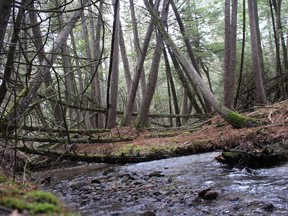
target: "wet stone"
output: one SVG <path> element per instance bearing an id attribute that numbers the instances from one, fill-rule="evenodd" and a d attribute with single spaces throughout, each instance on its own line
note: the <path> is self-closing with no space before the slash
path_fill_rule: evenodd
<path id="1" fill-rule="evenodd" d="M 274 205 L 270 203 L 270 204 L 265 205 L 262 209 L 266 212 L 273 212 L 275 210 L 275 206 Z"/>
<path id="2" fill-rule="evenodd" d="M 101 183 L 100 179 L 92 179 L 91 182 L 93 184 L 101 184 Z"/>

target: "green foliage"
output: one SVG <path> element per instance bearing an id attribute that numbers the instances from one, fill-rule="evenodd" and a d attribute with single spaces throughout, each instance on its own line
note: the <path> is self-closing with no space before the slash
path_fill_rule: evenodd
<path id="1" fill-rule="evenodd" d="M 27 193 L 26 196 L 27 199 L 31 200 L 31 198 L 34 202 L 41 203 L 48 203 L 58 205 L 59 203 L 59 201 L 57 197 L 56 197 L 52 194 L 48 192 L 36 190 L 37 191 L 32 191 Z"/>

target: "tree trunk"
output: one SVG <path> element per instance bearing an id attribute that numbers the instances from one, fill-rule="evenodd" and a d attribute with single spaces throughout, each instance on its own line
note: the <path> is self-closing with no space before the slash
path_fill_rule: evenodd
<path id="1" fill-rule="evenodd" d="M 189 37 L 187 37 L 185 28 L 180 16 L 180 15 L 175 5 L 174 1 L 171 1 L 172 8 L 176 18 L 178 24 L 180 29 L 181 34 L 182 34 L 185 45 L 190 59 L 193 65 L 197 72 L 200 76 L 201 77 L 200 69 L 198 65 L 197 60 L 194 54 L 191 43 Z M 207 111 L 207 112 L 211 112 L 212 110 L 209 104 L 205 101 L 205 104 L 202 100 L 202 96 L 201 98 L 200 96 L 197 91 L 198 91 L 195 87 L 194 90 L 198 93 L 196 93 L 198 97 L 200 104 L 203 105 L 203 109 Z"/>
<path id="2" fill-rule="evenodd" d="M 130 6 L 131 15 L 131 19 L 133 34 L 133 41 L 134 47 L 136 54 L 137 62 L 138 64 L 139 59 L 141 59 L 141 51 L 140 42 L 138 32 L 138 28 L 137 21 L 135 13 L 135 9 L 133 0 L 129 0 Z M 141 83 L 141 97 L 144 98 L 146 91 L 146 83 L 144 67 L 142 67 L 141 70 L 140 85 Z M 155 4 L 157 4 L 156 2 Z"/>
<path id="3" fill-rule="evenodd" d="M 225 0 L 225 57 L 224 80 L 224 105 L 228 108 L 233 108 L 234 100 L 234 92 L 235 80 L 236 58 L 236 47 L 237 25 L 237 0 Z M 232 3 L 232 12 L 230 11 L 231 5 Z"/>
<path id="4" fill-rule="evenodd" d="M 195 94 L 191 85 L 191 84 L 185 75 L 181 67 L 178 62 L 177 58 L 173 53 L 169 47 L 168 46 L 168 50 L 173 63 L 175 68 L 175 70 L 180 80 L 180 81 L 184 88 L 188 97 L 191 102 L 197 113 L 202 113 L 202 111 L 195 98 Z"/>
<path id="5" fill-rule="evenodd" d="M 0 87 L 0 104 L 2 104 L 7 92 L 7 87 L 10 80 L 13 68 L 14 61 L 14 57 L 16 53 L 16 49 L 18 42 L 18 38 L 20 31 L 22 22 L 26 8 L 26 1 L 28 0 L 22 0 L 20 6 L 16 19 L 14 23 L 13 32 L 9 48 L 9 50 L 7 58 L 3 76 L 2 83 Z M 5 5 L 10 3 L 6 1 L 5 0 L 2 4 L 1 2 L 0 5 L 3 4 L 2 6 L 6 8 L 1 9 L 0 7 L 0 11 L 6 12 L 10 12 L 9 6 Z M 0 40 L 0 46 L 3 46 L 3 41 L 5 32 L 6 31 L 2 32 L 4 30 L 1 29 L 0 37 L 2 37 L 1 35 L 3 32 L 3 38 L 1 42 Z M 4 23 L 0 23 L 5 29 L 7 26 L 7 24 L 5 20 L 4 21 L 3 19 Z M 5 19 L 9 19 L 9 15 L 7 18 L 6 16 L 2 18 Z M 4 16 L 1 12 L 0 16 Z M 0 51 L 1 53 L 1 48 Z"/>
<path id="6" fill-rule="evenodd" d="M 259 32 L 258 15 L 257 4 L 256 0 L 248 0 L 248 8 L 249 14 L 250 30 L 251 42 L 252 54 L 253 66 L 255 81 L 257 98 L 257 102 L 260 104 L 264 105 L 268 103 L 266 96 L 266 93 L 264 87 L 263 77 L 264 73 L 264 69 L 261 45 L 260 37 Z"/>
<path id="7" fill-rule="evenodd" d="M 53 53 L 47 57 L 44 62 L 40 63 L 44 66 L 39 71 L 33 78 L 30 83 L 28 88 L 23 89 L 19 95 L 20 101 L 18 106 L 16 108 L 16 104 L 12 105 L 7 112 L 6 117 L 5 115 L 8 124 L 12 124 L 15 119 L 19 119 L 30 104 L 41 85 L 46 79 L 55 60 L 56 53 L 59 53 L 71 31 L 80 17 L 85 6 L 89 1 L 85 0 L 81 2 L 81 7 L 70 15 L 65 26 L 58 35 L 54 43 L 54 45 L 51 49 L 49 53 Z M 16 112 L 14 110 L 15 107 Z M 15 114 L 16 113 L 16 117 Z"/>
<path id="8" fill-rule="evenodd" d="M 1 28 L 0 35 L 0 54 L 4 53 L 2 51 L 3 46 L 4 38 L 6 31 L 6 30 L 10 16 L 11 8 L 14 1 L 12 0 L 1 0 L 0 3 L 0 30 Z M 23 10 L 22 8 L 21 10 Z"/>
<path id="9" fill-rule="evenodd" d="M 122 60 L 124 69 L 126 83 L 127 89 L 127 91 L 128 93 L 131 87 L 131 82 L 132 82 L 131 78 L 131 74 L 130 69 L 129 62 L 126 50 L 124 37 L 122 27 L 120 24 L 120 35 L 119 42 L 121 53 Z"/>
<path id="10" fill-rule="evenodd" d="M 197 72 L 191 63 L 187 59 L 181 51 L 176 45 L 173 40 L 166 31 L 161 21 L 158 17 L 155 11 L 148 2 L 149 1 L 145 0 L 145 4 L 154 19 L 155 24 L 160 32 L 161 32 L 166 43 L 173 51 L 176 56 L 183 66 L 187 71 L 191 72 L 193 79 L 193 83 L 199 90 L 206 99 L 219 115 L 223 118 L 234 127 L 236 128 L 249 127 L 258 125 L 259 123 L 257 120 L 248 118 L 238 114 L 230 110 L 226 107 L 220 104 L 212 93 L 209 88 L 202 79 Z"/>
<path id="11" fill-rule="evenodd" d="M 119 34 L 120 16 L 119 12 L 120 7 L 119 5 L 120 1 L 118 0 L 114 0 L 114 17 L 113 32 L 111 50 L 110 65 L 108 82 L 107 89 L 107 109 L 108 111 L 106 123 L 106 128 L 112 128 L 116 126 L 116 115 L 117 107 L 118 89 L 119 67 Z"/>
<path id="12" fill-rule="evenodd" d="M 127 104 L 125 105 L 124 112 L 121 123 L 121 125 L 126 126 L 130 124 L 132 115 L 133 107 L 135 102 L 137 91 L 142 70 L 147 51 L 148 51 L 149 44 L 153 30 L 154 25 L 153 20 L 152 18 L 151 20 L 147 29 L 147 30 L 143 44 L 142 49 L 141 58 L 137 59 L 137 65 L 135 73 L 133 77 L 133 79 L 131 87 L 129 92 Z M 159 6 L 160 0 L 156 0 L 154 7 L 157 11 Z"/>
<path id="13" fill-rule="evenodd" d="M 156 42 L 155 49 L 151 65 L 148 82 L 147 87 L 150 91 L 146 91 L 146 93 L 140 108 L 140 110 L 136 120 L 136 127 L 139 128 L 143 128 L 147 123 L 148 119 L 148 115 L 151 102 L 156 88 L 157 79 L 158 75 L 158 70 L 161 58 L 161 56 L 163 49 L 163 37 L 161 33 L 161 32 L 156 35 Z M 159 21 L 165 23 L 162 25 L 167 25 L 167 21 L 169 6 L 169 0 L 164 0 L 163 3 L 163 8 L 162 10 L 161 21 Z"/>
<path id="14" fill-rule="evenodd" d="M 180 113 L 178 102 L 178 100 L 174 83 L 172 74 L 171 69 L 169 62 L 168 56 L 165 47 L 163 50 L 166 71 L 167 77 L 168 86 L 170 83 L 171 90 L 173 101 L 175 113 L 177 115 L 181 114 Z M 177 117 L 176 120 L 176 125 L 177 127 L 181 126 L 181 122 L 180 117 Z"/>
<path id="15" fill-rule="evenodd" d="M 102 17 L 103 5 L 103 1 L 100 1 L 99 4 L 98 12 L 98 16 L 96 26 L 96 30 L 95 30 L 92 10 L 91 6 L 89 7 L 90 9 L 89 13 L 90 17 L 90 28 L 91 32 L 92 50 L 91 48 L 92 54 L 91 53 L 92 61 L 92 80 L 91 84 L 92 90 L 91 94 L 92 93 L 91 97 L 93 102 L 93 106 L 99 108 L 103 107 L 102 102 L 101 93 L 101 89 L 100 84 L 101 86 L 100 77 L 99 79 L 100 75 L 99 67 L 101 60 L 103 52 L 103 47 L 100 48 L 101 34 L 101 30 L 103 23 Z M 100 128 L 104 128 L 104 115 L 100 113 L 94 113 L 92 114 L 93 118 L 93 127 Z"/>

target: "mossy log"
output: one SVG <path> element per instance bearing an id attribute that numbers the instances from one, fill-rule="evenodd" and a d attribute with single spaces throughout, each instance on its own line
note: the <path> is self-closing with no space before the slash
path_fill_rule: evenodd
<path id="1" fill-rule="evenodd" d="M 134 137 L 118 137 L 104 138 L 98 137 L 100 138 L 88 137 L 86 138 L 81 138 L 71 139 L 70 142 L 72 143 L 83 144 L 88 143 L 86 144 L 97 143 L 112 143 L 126 141 L 133 141 L 134 139 Z M 68 142 L 69 141 L 65 138 L 57 138 L 33 137 L 26 137 L 18 136 L 17 139 L 23 141 L 45 142 L 50 143 L 54 143 L 67 144 Z M 15 137 L 13 136 L 9 136 L 9 139 L 15 139 Z"/>
<path id="2" fill-rule="evenodd" d="M 230 168 L 234 167 L 242 169 L 247 167 L 252 168 L 264 168 L 271 167 L 282 164 L 283 162 L 287 161 L 288 157 L 288 151 L 283 151 L 275 152 L 270 148 L 264 148 L 263 150 L 259 151 L 248 152 L 237 150 L 224 151 L 220 156 L 216 157 L 217 161 L 228 165 Z"/>
<path id="3" fill-rule="evenodd" d="M 135 156 L 115 155 L 99 155 L 77 154 L 68 152 L 64 152 L 47 150 L 31 148 L 25 146 L 23 147 L 17 147 L 17 150 L 19 150 L 25 153 L 30 154 L 34 154 L 41 155 L 54 158 L 59 158 L 69 160 L 72 162 L 77 162 L 81 161 L 86 162 L 102 163 L 113 164 L 118 164 L 137 163 L 142 162 L 151 161 L 152 159 L 148 157 Z M 162 158 L 157 158 L 160 159 Z"/>
<path id="4" fill-rule="evenodd" d="M 227 114 L 226 120 L 235 128 L 239 129 L 240 128 L 254 127 L 262 125 L 264 123 L 259 120 L 252 118 L 247 117 L 238 113 L 231 111 L 230 110 Z"/>

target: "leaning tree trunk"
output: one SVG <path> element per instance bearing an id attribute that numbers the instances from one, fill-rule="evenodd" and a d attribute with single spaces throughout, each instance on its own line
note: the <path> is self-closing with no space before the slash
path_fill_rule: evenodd
<path id="1" fill-rule="evenodd" d="M 219 115 L 235 128 L 249 127 L 258 125 L 259 123 L 257 120 L 248 118 L 232 111 L 227 108 L 219 103 L 208 87 L 199 75 L 189 60 L 185 56 L 177 46 L 167 32 L 166 32 L 163 24 L 159 18 L 156 12 L 150 4 L 145 0 L 145 4 L 153 18 L 158 29 L 163 35 L 164 40 L 167 45 L 171 48 L 176 56 L 183 66 L 187 71 L 191 72 L 193 79 L 193 84 L 200 89 L 199 90 L 206 99 Z"/>
<path id="2" fill-rule="evenodd" d="M 38 90 L 47 77 L 54 62 L 56 53 L 59 53 L 71 31 L 80 17 L 84 8 L 89 1 L 90 0 L 83 0 L 79 9 L 74 11 L 69 17 L 65 26 L 58 35 L 54 43 L 54 45 L 48 53 L 52 54 L 48 55 L 44 62 L 40 62 L 43 66 L 39 71 L 32 79 L 28 87 L 22 90 L 20 94 L 18 95 L 20 100 L 18 106 L 14 103 L 7 111 L 5 118 L 7 125 L 13 125 L 14 120 L 20 119 L 22 115 L 28 107 L 32 101 Z"/>
<path id="3" fill-rule="evenodd" d="M 146 93 L 140 108 L 139 113 L 136 120 L 136 127 L 139 128 L 143 128 L 146 124 L 148 120 L 148 115 L 150 106 L 156 87 L 159 66 L 163 49 L 163 37 L 161 31 L 159 34 L 159 31 L 156 37 L 156 42 L 155 49 L 151 65 L 148 82 L 147 87 L 148 91 L 146 91 Z M 164 26 L 167 22 L 168 13 L 169 5 L 169 0 L 164 0 L 163 5 L 162 13 L 160 22 L 164 22 Z"/>
<path id="4" fill-rule="evenodd" d="M 176 18 L 177 22 L 185 44 L 188 54 L 193 66 L 201 77 L 200 69 L 198 65 L 197 60 L 192 48 L 191 42 L 189 38 L 187 35 L 185 28 L 184 23 L 183 23 L 177 8 L 174 2 L 175 1 L 171 1 L 171 5 Z M 205 111 L 209 113 L 210 112 L 212 112 L 212 110 L 208 102 L 206 101 L 203 102 L 203 100 L 198 91 L 195 87 L 194 90 L 195 91 L 199 101 Z M 189 75 L 188 76 L 189 78 Z"/>
<path id="5" fill-rule="evenodd" d="M 139 59 L 137 59 L 137 63 L 136 70 L 134 74 L 129 93 L 127 103 L 124 108 L 124 113 L 121 121 L 121 125 L 126 126 L 131 122 L 133 108 L 135 101 L 138 87 L 141 75 L 144 62 L 149 46 L 149 44 L 153 30 L 154 25 L 153 20 L 152 18 L 147 29 L 146 33 L 142 47 L 142 51 L 141 55 Z M 158 10 L 160 0 L 155 1 L 155 9 Z"/>

